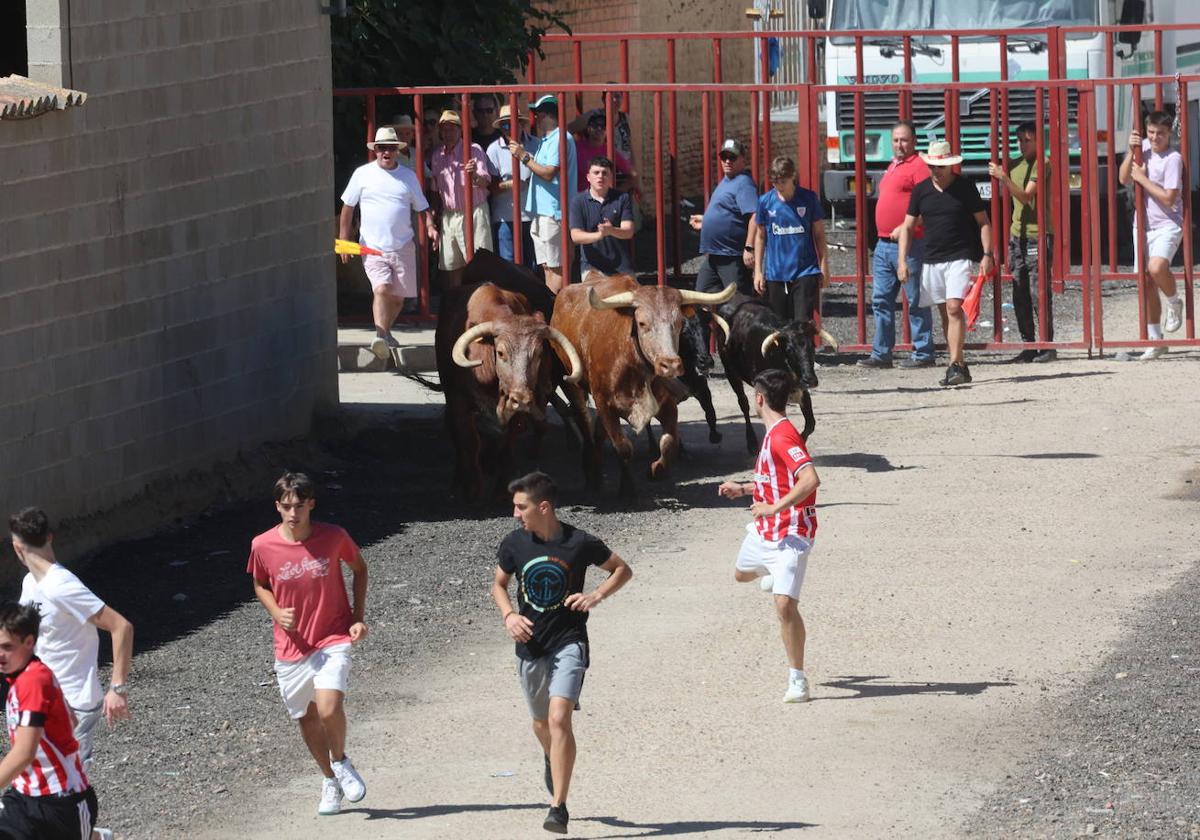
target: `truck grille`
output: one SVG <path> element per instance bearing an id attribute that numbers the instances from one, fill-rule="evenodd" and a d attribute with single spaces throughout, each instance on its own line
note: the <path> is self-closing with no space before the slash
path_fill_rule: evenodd
<path id="1" fill-rule="evenodd" d="M 944 132 L 945 102 L 943 94 L 937 91 L 914 91 L 912 95 L 913 120 L 920 134 L 927 130 L 934 130 L 940 135 Z M 864 127 L 889 129 L 899 118 L 900 92 L 870 92 L 863 94 Z M 991 125 L 990 100 L 986 87 L 975 91 L 960 91 L 959 96 L 960 125 L 987 128 Z M 1036 102 L 1034 91 L 1010 89 L 1008 97 L 1010 125 L 1035 118 Z M 838 92 L 835 97 L 839 130 L 849 130 L 854 124 L 854 93 Z M 1077 119 L 1078 91 L 1072 87 L 1068 92 L 1068 116 L 1071 123 Z M 1043 89 L 1044 117 L 1048 120 L 1050 114 L 1048 92 Z M 978 100 L 970 104 L 971 97 L 979 94 L 979 90 L 984 91 Z M 999 91 L 997 97 L 997 109 L 1001 108 Z"/>

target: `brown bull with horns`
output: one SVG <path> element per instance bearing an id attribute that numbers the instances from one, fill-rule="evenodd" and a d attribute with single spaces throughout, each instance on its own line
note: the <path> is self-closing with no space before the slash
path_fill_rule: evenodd
<path id="1" fill-rule="evenodd" d="M 583 358 L 584 378 L 577 383 L 564 386 L 582 431 L 585 476 L 594 487 L 600 483 L 601 455 L 600 428 L 594 428 L 585 403 L 590 391 L 602 429 L 617 451 L 621 466 L 620 493 L 628 497 L 634 492 L 630 462 L 633 446 L 620 427 L 622 418 L 639 434 L 654 417 L 662 426 L 659 458 L 650 465 L 649 474 L 653 480 L 662 477 L 678 448 L 678 415 L 673 381 L 685 370 L 679 352 L 679 337 L 685 316 L 691 316 L 693 306 L 720 304 L 735 292 L 733 285 L 719 293 L 707 294 L 659 286 L 640 286 L 633 277 L 618 274 L 566 287 L 557 297 L 551 322 Z"/>

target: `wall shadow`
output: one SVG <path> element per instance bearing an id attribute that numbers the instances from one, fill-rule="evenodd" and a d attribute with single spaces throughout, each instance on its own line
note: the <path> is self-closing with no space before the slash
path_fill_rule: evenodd
<path id="1" fill-rule="evenodd" d="M 962 696 L 975 696 L 990 688 L 1001 687 L 1013 687 L 1015 683 L 1006 681 L 996 682 L 893 682 L 881 683 L 875 681 L 891 679 L 885 675 L 872 675 L 868 676 L 843 676 L 819 684 L 825 687 L 854 691 L 854 694 L 847 696 L 818 696 L 813 700 L 848 700 L 923 694 Z"/>

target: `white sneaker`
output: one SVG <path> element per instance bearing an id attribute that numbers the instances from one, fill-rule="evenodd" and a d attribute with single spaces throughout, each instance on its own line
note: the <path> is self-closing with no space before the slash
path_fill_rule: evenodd
<path id="1" fill-rule="evenodd" d="M 355 803 L 361 801 L 366 793 L 366 786 L 361 776 L 355 769 L 349 757 L 345 755 L 342 761 L 332 761 L 331 765 L 338 782 L 342 791 L 350 802 Z"/>
<path id="2" fill-rule="evenodd" d="M 114 840 L 114 835 L 113 830 L 105 828 L 93 828 L 93 831 L 100 840 Z"/>
<path id="3" fill-rule="evenodd" d="M 1138 358 L 1139 361 L 1147 361 L 1159 358 L 1167 354 L 1169 349 L 1167 346 L 1148 347 Z"/>
<path id="4" fill-rule="evenodd" d="M 768 574 L 760 577 L 759 582 L 760 586 L 763 591 L 770 592 L 773 590 L 773 575 Z"/>
<path id="5" fill-rule="evenodd" d="M 381 360 L 387 360 L 389 353 L 388 344 L 385 338 L 381 336 L 377 336 L 371 341 L 370 348 L 372 353 Z"/>
<path id="6" fill-rule="evenodd" d="M 341 801 L 343 797 L 343 792 L 336 779 L 325 778 L 323 782 L 321 799 L 318 809 L 318 815 L 337 815 L 340 811 Z"/>
<path id="7" fill-rule="evenodd" d="M 808 679 L 806 675 L 801 676 L 789 679 L 788 688 L 783 699 L 784 703 L 798 703 L 811 701 L 811 697 Z"/>
<path id="8" fill-rule="evenodd" d="M 1174 301 L 1167 300 L 1167 309 L 1164 327 L 1165 332 L 1175 332 L 1182 326 L 1182 317 L 1183 299 L 1178 299 Z"/>

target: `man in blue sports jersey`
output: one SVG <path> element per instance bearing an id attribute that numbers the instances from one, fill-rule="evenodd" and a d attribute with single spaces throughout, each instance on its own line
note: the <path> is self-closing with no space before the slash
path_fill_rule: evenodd
<path id="1" fill-rule="evenodd" d="M 789 321 L 811 320 L 817 312 L 820 289 L 827 284 L 827 248 L 821 203 L 816 193 L 797 185 L 795 162 L 786 156 L 773 159 L 769 172 L 772 189 L 759 198 L 755 219 L 756 224 L 754 285 L 759 294 L 765 295 L 772 310 L 780 317 Z"/>

